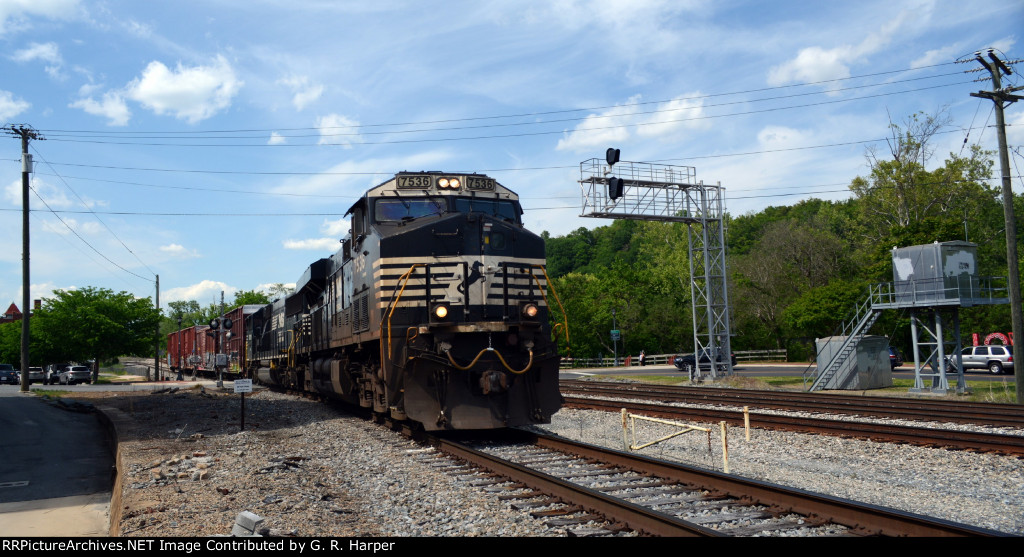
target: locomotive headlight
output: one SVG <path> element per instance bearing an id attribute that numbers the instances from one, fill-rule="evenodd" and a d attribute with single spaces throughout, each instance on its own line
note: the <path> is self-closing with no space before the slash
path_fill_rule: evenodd
<path id="1" fill-rule="evenodd" d="M 449 313 L 449 307 L 447 303 L 441 303 L 434 306 L 432 310 L 432 319 L 437 320 L 447 320 Z"/>
<path id="2" fill-rule="evenodd" d="M 447 178 L 442 178 L 438 179 L 438 186 L 443 189 L 448 187 L 449 183 L 449 179 Z"/>
<path id="3" fill-rule="evenodd" d="M 460 186 L 460 181 L 456 178 L 439 178 L 437 183 L 440 189 L 458 189 Z"/>
<path id="4" fill-rule="evenodd" d="M 531 319 L 535 319 L 539 312 L 539 309 L 537 305 L 533 303 L 527 303 L 522 306 L 521 310 L 522 316 Z"/>

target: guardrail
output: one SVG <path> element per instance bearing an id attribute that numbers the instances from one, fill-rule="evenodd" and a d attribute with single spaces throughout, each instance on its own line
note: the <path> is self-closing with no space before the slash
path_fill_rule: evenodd
<path id="1" fill-rule="evenodd" d="M 734 351 L 737 361 L 763 361 L 788 362 L 788 349 L 773 349 L 771 350 L 758 350 Z"/>

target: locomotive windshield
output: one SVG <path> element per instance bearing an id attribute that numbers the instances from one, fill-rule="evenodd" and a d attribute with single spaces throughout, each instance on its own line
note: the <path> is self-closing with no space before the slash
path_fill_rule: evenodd
<path id="1" fill-rule="evenodd" d="M 421 198 L 400 198 L 376 199 L 374 206 L 374 215 L 376 222 L 381 223 L 398 222 L 428 216 L 436 216 L 444 213 L 446 206 L 445 201 L 440 198 Z"/>
<path id="2" fill-rule="evenodd" d="M 506 200 L 485 199 L 460 197 L 455 199 L 456 212 L 479 212 L 506 219 L 512 222 L 518 222 L 518 213 L 516 203 Z"/>

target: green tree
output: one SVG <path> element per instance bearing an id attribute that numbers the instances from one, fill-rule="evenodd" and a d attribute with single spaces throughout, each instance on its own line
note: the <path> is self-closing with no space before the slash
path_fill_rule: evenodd
<path id="1" fill-rule="evenodd" d="M 285 285 L 282 283 L 275 283 L 268 286 L 267 289 L 269 300 L 278 299 L 292 293 L 294 289 Z"/>
<path id="2" fill-rule="evenodd" d="M 248 291 L 239 291 L 235 293 L 234 303 L 232 307 L 236 307 L 244 305 L 265 305 L 270 303 L 271 301 L 266 293 L 254 290 Z"/>
<path id="3" fill-rule="evenodd" d="M 30 325 L 35 324 L 33 331 L 38 335 L 42 357 L 48 361 L 79 361 L 94 360 L 93 380 L 97 380 L 99 363 L 111 361 L 121 355 L 140 356 L 152 354 L 160 316 L 149 298 L 139 299 L 126 292 L 115 293 L 107 289 L 87 287 L 79 290 L 55 291 L 53 298 L 43 300 L 41 309 L 33 315 Z"/>
<path id="4" fill-rule="evenodd" d="M 847 243 L 833 234 L 815 217 L 805 222 L 790 220 L 776 221 L 765 225 L 761 236 L 747 254 L 733 259 L 734 287 L 730 300 L 737 316 L 736 325 L 743 325 L 747 330 L 765 328 L 757 337 L 763 340 L 771 339 L 774 348 L 786 347 L 786 335 L 783 314 L 786 308 L 805 293 L 828 284 L 836 278 L 847 276 L 853 271 Z"/>
<path id="5" fill-rule="evenodd" d="M 991 205 L 1000 193 L 985 184 L 992 175 L 992 153 L 974 145 L 966 156 L 951 153 L 942 166 L 930 171 L 926 168 L 934 152 L 929 141 L 950 122 L 943 110 L 935 115 L 916 114 L 907 119 L 904 128 L 896 124 L 890 124 L 893 136 L 889 143 L 891 159 L 880 158 L 874 150 L 868 150 L 869 171 L 868 177 L 856 177 L 849 187 L 860 202 L 864 235 L 869 241 L 889 245 L 899 237 L 913 245 L 949 240 L 929 233 L 940 221 L 954 226 L 961 225 L 968 214 L 988 213 L 983 208 Z"/>

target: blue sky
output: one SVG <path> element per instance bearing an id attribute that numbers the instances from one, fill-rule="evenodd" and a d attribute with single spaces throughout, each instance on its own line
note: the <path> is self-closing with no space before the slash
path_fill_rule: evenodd
<path id="1" fill-rule="evenodd" d="M 235 292 L 295 281 L 309 263 L 336 250 L 349 225 L 342 215 L 361 193 L 399 171 L 434 170 L 485 172 L 520 194 L 528 228 L 557 235 L 612 222 L 580 217 L 579 164 L 617 146 L 624 160 L 691 166 L 705 183 L 722 183 L 729 213 L 742 214 L 809 198 L 846 199 L 850 180 L 867 172 L 865 153 L 873 145 L 884 153 L 888 122 L 946 107 L 953 123 L 936 140 L 935 166 L 967 140 L 996 149 L 992 103 L 969 95 L 991 85 L 976 82 L 978 63 L 954 64 L 981 49 L 995 48 L 1008 59 L 1024 58 L 1019 35 L 1024 29 L 1024 1 L 931 1 L 791 2 L 699 0 L 561 1 L 191 1 L 0 0 L 0 125 L 28 124 L 46 138 L 30 143 L 35 162 L 31 199 L 31 295 L 38 299 L 56 290 L 95 286 L 152 297 L 159 274 L 161 307 L 174 300 L 231 301 Z M 12 135 L 0 139 L 0 220 L 0 304 L 21 303 L 21 143 Z M 1011 150 L 1024 142 L 1024 110 L 1015 104 L 1007 109 Z"/>

